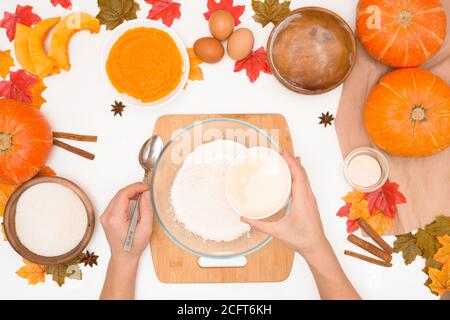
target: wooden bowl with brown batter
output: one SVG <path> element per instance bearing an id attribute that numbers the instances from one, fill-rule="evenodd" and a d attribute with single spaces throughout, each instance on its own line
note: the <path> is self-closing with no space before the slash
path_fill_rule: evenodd
<path id="1" fill-rule="evenodd" d="M 291 90 L 299 93 L 312 95 L 325 93 L 337 87 L 349 76 L 356 60 L 356 42 L 353 32 L 348 24 L 337 14 L 327 9 L 316 7 L 305 7 L 294 10 L 273 28 L 267 43 L 267 52 L 269 64 L 272 72 L 279 81 L 286 87 Z"/>

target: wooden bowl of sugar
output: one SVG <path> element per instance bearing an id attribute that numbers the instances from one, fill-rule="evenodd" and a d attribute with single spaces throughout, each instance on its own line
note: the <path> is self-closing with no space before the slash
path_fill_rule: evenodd
<path id="1" fill-rule="evenodd" d="M 16 252 L 29 261 L 43 265 L 51 265 L 69 262 L 80 255 L 91 239 L 95 224 L 95 215 L 92 203 L 80 187 L 65 178 L 49 176 L 50 177 L 39 177 L 26 182 L 19 187 L 11 196 L 6 205 L 4 219 L 4 226 L 7 239 Z"/>

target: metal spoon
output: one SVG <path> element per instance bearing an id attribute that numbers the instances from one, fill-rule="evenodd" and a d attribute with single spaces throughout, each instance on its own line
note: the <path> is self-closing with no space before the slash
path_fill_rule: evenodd
<path id="1" fill-rule="evenodd" d="M 163 142 L 161 138 L 157 135 L 153 135 L 143 144 L 140 150 L 138 159 L 141 166 L 145 172 L 143 182 L 146 183 L 150 172 L 155 166 L 158 158 L 163 148 Z M 136 200 L 131 200 L 128 210 L 128 215 L 131 220 L 126 239 L 124 244 L 123 251 L 130 252 L 132 248 L 137 223 L 139 216 L 139 208 L 140 194 Z"/>

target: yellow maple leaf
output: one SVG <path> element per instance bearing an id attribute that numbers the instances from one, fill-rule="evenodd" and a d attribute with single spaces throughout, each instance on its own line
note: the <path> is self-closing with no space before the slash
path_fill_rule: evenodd
<path id="1" fill-rule="evenodd" d="M 41 78 L 38 78 L 38 79 L 37 83 L 30 87 L 29 91 L 32 97 L 32 105 L 38 108 L 39 109 L 46 101 L 42 96 L 42 92 L 47 88 Z"/>
<path id="2" fill-rule="evenodd" d="M 25 266 L 24 266 L 17 271 L 16 272 L 17 275 L 24 279 L 28 279 L 28 284 L 33 285 L 34 285 L 40 282 L 45 282 L 46 269 L 47 267 L 43 265 L 41 265 L 35 264 L 25 259 L 23 259 Z"/>
<path id="3" fill-rule="evenodd" d="M 443 236 L 437 237 L 438 240 L 442 247 L 438 249 L 438 250 L 433 257 L 434 259 L 435 260 L 442 263 L 447 263 L 445 262 L 450 261 L 450 237 L 449 235 L 445 235 Z"/>
<path id="4" fill-rule="evenodd" d="M 0 184 L 0 217 L 3 217 L 6 204 L 9 198 L 15 190 L 17 187 L 17 185 L 14 185 Z"/>
<path id="5" fill-rule="evenodd" d="M 357 201 L 353 202 L 351 206 L 350 206 L 348 219 L 352 220 L 356 220 L 361 218 L 365 220 L 367 220 L 370 218 L 370 214 L 368 206 L 368 201 L 366 200 L 360 200 L 362 201 Z"/>
<path id="6" fill-rule="evenodd" d="M 377 210 L 377 212 L 366 219 L 367 223 L 379 234 L 383 234 L 386 230 L 389 230 L 392 226 L 392 219 L 384 214 L 379 210 Z"/>
<path id="7" fill-rule="evenodd" d="M 3 78 L 5 78 L 9 73 L 11 67 L 14 66 L 14 61 L 10 54 L 10 50 L 6 50 L 4 51 L 0 51 L 0 76 Z"/>
<path id="8" fill-rule="evenodd" d="M 431 281 L 428 285 L 431 290 L 436 293 L 440 296 L 444 295 L 446 292 L 450 291 L 450 260 L 446 260 L 448 261 L 443 265 L 441 270 L 430 267 L 428 267 L 428 274 Z"/>
<path id="9" fill-rule="evenodd" d="M 356 191 L 352 191 L 346 194 L 342 199 L 347 203 L 351 203 L 360 202 L 362 201 L 364 197 L 364 193 L 362 192 Z"/>
<path id="10" fill-rule="evenodd" d="M 192 47 L 187 49 L 190 63 L 190 69 L 188 79 L 191 80 L 202 80 L 204 79 L 202 70 L 199 65 L 203 62 L 202 60 L 197 57 Z"/>

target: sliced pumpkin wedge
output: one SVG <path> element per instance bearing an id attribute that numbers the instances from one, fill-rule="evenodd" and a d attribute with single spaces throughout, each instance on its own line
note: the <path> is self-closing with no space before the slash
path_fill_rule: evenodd
<path id="1" fill-rule="evenodd" d="M 58 73 L 59 69 L 56 64 L 55 61 L 46 54 L 44 44 L 46 38 L 50 30 L 60 21 L 60 17 L 46 19 L 41 21 L 33 27 L 30 33 L 28 44 L 29 53 L 37 75 L 43 78 L 51 74 Z"/>
<path id="2" fill-rule="evenodd" d="M 49 55 L 57 64 L 61 68 L 69 72 L 71 66 L 69 56 L 69 44 L 72 37 L 75 33 L 81 30 L 88 30 L 92 33 L 98 33 L 100 30 L 100 21 L 97 19 L 86 13 L 81 12 L 77 12 L 64 17 L 57 25 L 51 39 L 49 51 Z"/>
<path id="3" fill-rule="evenodd" d="M 36 70 L 31 59 L 29 51 L 28 42 L 30 34 L 32 28 L 23 24 L 17 23 L 16 27 L 16 31 L 14 43 L 14 50 L 16 58 L 19 63 L 22 67 L 24 69 L 28 72 L 32 74 L 36 74 Z"/>

